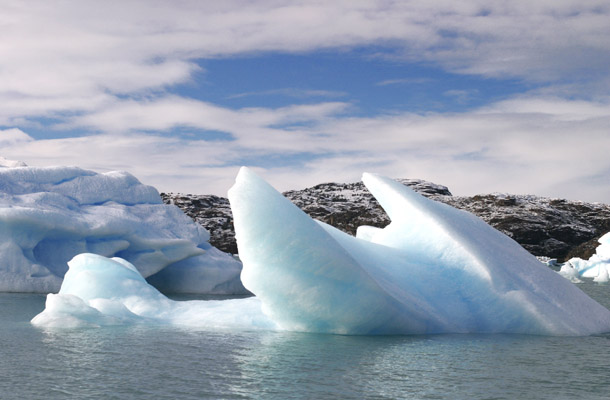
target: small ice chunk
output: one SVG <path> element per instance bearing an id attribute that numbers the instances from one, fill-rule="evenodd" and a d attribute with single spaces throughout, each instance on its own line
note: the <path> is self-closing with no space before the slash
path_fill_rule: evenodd
<path id="1" fill-rule="evenodd" d="M 260 301 L 254 297 L 225 300 L 201 301 L 173 301 L 165 296 L 147 282 L 132 264 L 120 258 L 108 258 L 93 254 L 79 254 L 69 262 L 69 268 L 58 294 L 48 294 L 45 309 L 31 320 L 32 324 L 45 328 L 69 328 L 140 324 L 171 325 L 185 326 L 206 329 L 277 329 L 277 325 L 262 313 Z"/>
<path id="2" fill-rule="evenodd" d="M 610 277 L 608 271 L 608 265 L 600 265 L 599 270 L 599 274 L 594 279 L 595 282 L 600 283 L 607 283 L 610 281 Z"/>
<path id="3" fill-rule="evenodd" d="M 579 280 L 580 275 L 578 271 L 570 262 L 567 262 L 562 265 L 561 270 L 557 272 L 562 276 L 574 283 L 581 283 L 583 282 L 580 278 Z"/>
<path id="4" fill-rule="evenodd" d="M 602 236 L 598 241 L 600 244 L 596 249 L 596 253 L 587 260 L 584 260 L 580 258 L 573 258 L 568 261 L 578 272 L 581 277 L 599 279 L 603 280 L 608 268 L 610 265 L 610 232 Z"/>

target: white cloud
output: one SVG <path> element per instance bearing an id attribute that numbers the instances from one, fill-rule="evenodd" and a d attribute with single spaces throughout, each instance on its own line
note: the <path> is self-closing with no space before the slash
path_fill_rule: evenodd
<path id="1" fill-rule="evenodd" d="M 384 44 L 393 55 L 415 61 L 433 61 L 450 70 L 492 76 L 511 76 L 544 81 L 577 77 L 579 81 L 606 76 L 610 60 L 610 6 L 604 1 L 521 2 L 493 3 L 474 0 L 466 2 L 442 1 L 432 2 L 410 1 L 398 2 L 354 1 L 271 1 L 241 2 L 183 1 L 178 5 L 170 1 L 85 1 L 61 2 L 33 1 L 27 2 L 4 0 L 0 30 L 0 94 L 19 97 L 40 104 L 40 99 L 47 100 L 46 108 L 30 107 L 28 116 L 79 110 L 87 103 L 79 107 L 73 105 L 79 99 L 163 89 L 189 80 L 198 69 L 196 58 L 223 57 L 267 51 L 302 52 L 324 49 Z"/>
<path id="2" fill-rule="evenodd" d="M 473 98 L 477 96 L 478 92 L 477 90 L 465 90 L 451 89 L 453 90 L 448 90 L 443 93 L 444 96 L 452 98 L 459 104 L 466 104 L 470 102 Z"/>
<path id="3" fill-rule="evenodd" d="M 585 2 L 579 0 L 492 2 L 479 0 L 422 2 L 336 1 L 181 1 L 67 1 L 63 2 L 3 0 L 0 24 L 0 126 L 28 128 L 38 116 L 55 120 L 54 129 L 80 129 L 86 137 L 34 140 L 21 130 L 0 130 L 0 150 L 4 156 L 25 161 L 32 165 L 75 164 L 98 170 L 127 169 L 146 182 L 167 190 L 225 193 L 241 160 L 304 153 L 315 157 L 315 162 L 265 170 L 270 180 L 284 188 L 307 185 L 324 180 L 356 180 L 362 170 L 373 170 L 390 175 L 426 178 L 446 184 L 459 193 L 496 190 L 553 195 L 610 202 L 610 185 L 596 185 L 610 170 L 608 158 L 610 115 L 606 94 L 610 84 L 610 5 L 604 0 Z M 348 102 L 331 102 L 275 108 L 245 108 L 236 110 L 172 94 L 173 85 L 188 83 L 200 69 L 196 61 L 201 58 L 228 57 L 274 51 L 295 53 L 327 49 L 341 50 L 370 45 L 379 46 L 378 56 L 440 65 L 449 71 L 560 84 L 544 92 L 511 98 L 467 113 L 421 115 L 400 113 L 363 118 L 345 116 Z M 228 133 L 230 141 L 200 141 L 206 130 Z M 176 128 L 194 129 L 192 141 L 163 134 Z M 403 79 L 381 81 L 378 85 L 409 83 Z M 574 92 L 583 96 L 592 100 L 570 100 Z"/>
<path id="4" fill-rule="evenodd" d="M 376 84 L 377 86 L 400 85 L 421 84 L 428 83 L 434 81 L 430 78 L 399 78 L 395 79 L 390 79 L 381 81 Z"/>
<path id="5" fill-rule="evenodd" d="M 32 141 L 33 140 L 31 137 L 21 130 L 16 128 L 11 128 L 13 129 L 0 130 L 0 148 L 5 147 L 22 145 Z"/>
<path id="6" fill-rule="evenodd" d="M 272 96 L 277 95 L 290 97 L 303 99 L 308 98 L 320 97 L 331 98 L 345 97 L 348 93 L 336 91 L 308 89 L 288 88 L 282 88 L 280 89 L 274 89 L 255 92 L 247 92 L 235 94 L 227 97 L 227 98 L 231 99 L 255 96 Z"/>
<path id="7" fill-rule="evenodd" d="M 73 165 L 102 172 L 113 170 L 126 170 L 132 173 L 145 183 L 154 185 L 161 190 L 201 193 L 218 192 L 220 187 L 227 184 L 237 171 L 236 167 L 224 167 L 226 161 L 237 157 L 232 147 L 219 143 L 209 143 L 202 141 L 186 141 L 174 138 L 130 133 L 126 135 L 95 135 L 77 138 L 45 139 L 24 141 L 2 146 L 2 156 L 25 161 L 30 166 Z"/>
<path id="8" fill-rule="evenodd" d="M 531 98 L 521 97 L 501 102 L 467 113 L 417 115 L 405 113 L 367 118 L 344 118 L 340 113 L 342 108 L 331 103 L 275 109 L 228 110 L 197 102 L 184 104 L 169 101 L 186 108 L 175 112 L 180 117 L 161 120 L 161 126 L 168 127 L 185 120 L 181 115 L 198 115 L 197 110 L 208 112 L 205 118 L 188 120 L 195 126 L 229 132 L 233 137 L 232 141 L 204 141 L 137 133 L 136 129 L 149 128 L 144 122 L 157 113 L 156 103 L 149 109 L 134 108 L 135 117 L 128 115 L 129 107 L 122 103 L 115 108 L 126 113 L 118 119 L 135 130 L 119 134 L 102 134 L 90 137 L 32 141 L 19 132 L 12 133 L 17 142 L 2 146 L 3 156 L 24 161 L 32 165 L 74 164 L 98 170 L 127 169 L 147 183 L 155 185 L 161 190 L 224 194 L 231 185 L 238 166 L 246 161 L 253 162 L 289 154 L 307 154 L 303 161 L 289 161 L 280 167 L 261 167 L 263 174 L 281 189 L 299 188 L 324 181 L 356 181 L 363 171 L 373 171 L 396 177 L 417 177 L 448 185 L 457 195 L 496 191 L 535 194 L 593 201 L 610 202 L 610 184 L 601 185 L 610 170 L 607 150 L 610 146 L 610 103 L 574 101 L 552 98 Z M 313 122 L 296 130 L 271 125 L 288 121 L 304 119 Z M 572 110 L 569 119 L 560 109 Z"/>
<path id="9" fill-rule="evenodd" d="M 306 143 L 319 133 L 300 128 L 299 124 L 306 123 L 318 124 L 348 108 L 349 104 L 338 102 L 331 102 L 308 105 L 294 105 L 275 109 L 259 108 L 247 108 L 236 110 L 221 107 L 201 101 L 173 96 L 168 96 L 148 101 L 140 101 L 128 100 L 115 102 L 100 110 L 89 114 L 72 117 L 61 127 L 66 128 L 85 128 L 96 131 L 110 133 L 122 133 L 144 131 L 168 131 L 175 128 L 184 127 L 207 131 L 226 132 L 240 146 L 251 149 L 263 149 L 267 151 L 302 151 L 302 147 L 293 145 L 301 139 L 305 147 L 310 148 Z M 297 128 L 292 129 L 280 128 L 293 124 L 297 124 Z M 205 139 L 205 132 L 195 135 Z M 314 146 L 312 150 L 321 151 Z"/>

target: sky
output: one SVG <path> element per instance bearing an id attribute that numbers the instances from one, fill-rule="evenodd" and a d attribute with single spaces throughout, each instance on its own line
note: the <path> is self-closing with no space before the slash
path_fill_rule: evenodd
<path id="1" fill-rule="evenodd" d="M 365 171 L 397 178 L 419 178 L 445 185 L 456 195 L 498 192 L 547 196 L 610 204 L 610 3 L 606 0 L 474 1 L 355 1 L 204 1 L 42 1 L 0 0 L 0 156 L 35 166 L 74 165 L 99 172 L 125 170 L 161 191 L 225 196 L 240 166 L 247 165 L 280 190 L 298 189 L 324 182 L 357 182 Z"/>

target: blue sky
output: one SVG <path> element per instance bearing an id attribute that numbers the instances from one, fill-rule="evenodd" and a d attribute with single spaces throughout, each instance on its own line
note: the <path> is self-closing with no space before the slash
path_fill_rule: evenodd
<path id="1" fill-rule="evenodd" d="M 374 56 L 375 49 L 334 52 L 310 52 L 306 54 L 287 54 L 275 53 L 246 57 L 217 60 L 201 60 L 199 65 L 207 71 L 198 84 L 179 88 L 183 94 L 232 108 L 255 107 L 281 107 L 287 104 L 304 104 L 326 101 L 342 101 L 351 103 L 351 114 L 361 116 L 374 116 L 379 114 L 405 111 L 421 113 L 432 112 L 462 112 L 524 91 L 533 86 L 514 79 L 485 78 L 480 76 L 449 73 L 435 65 L 397 60 L 393 61 Z"/>
<path id="2" fill-rule="evenodd" d="M 240 165 L 250 165 L 280 190 L 300 188 L 328 181 L 357 181 L 365 170 L 395 177 L 421 178 L 447 185 L 454 193 L 466 195 L 496 191 L 550 196 L 610 203 L 610 6 L 604 1 L 516 1 L 490 4 L 483 1 L 331 1 L 223 1 L 118 1 L 28 2 L 0 0 L 0 157 L 22 160 L 32 166 L 75 165 L 98 171 L 126 170 L 161 191 L 226 194 Z"/>

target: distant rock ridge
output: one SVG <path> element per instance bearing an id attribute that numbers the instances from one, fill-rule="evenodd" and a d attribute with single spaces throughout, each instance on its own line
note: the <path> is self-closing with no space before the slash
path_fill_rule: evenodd
<path id="1" fill-rule="evenodd" d="M 397 179 L 402 183 L 425 196 L 475 214 L 494 227 L 511 237 L 534 255 L 555 258 L 561 261 L 574 257 L 588 258 L 596 251 L 597 239 L 610 230 L 610 205 L 548 198 L 528 195 L 490 194 L 471 196 L 453 196 L 447 187 L 419 179 Z M 390 222 L 386 214 L 361 182 L 355 183 L 325 183 L 301 190 L 293 190 L 283 193 L 286 197 L 313 218 L 323 221 L 347 233 L 354 234 L 358 226 L 367 225 L 382 227 Z M 223 251 L 235 254 L 237 250 L 233 227 L 233 219 L 229 202 L 226 198 L 212 195 L 201 195 L 170 193 L 160 193 L 164 203 L 174 204 L 210 232 L 210 243 Z"/>

